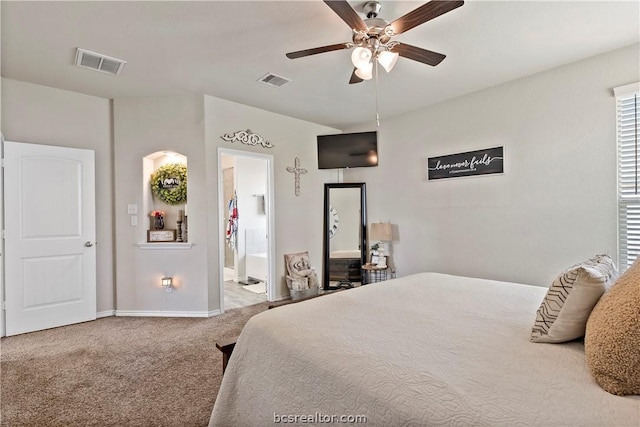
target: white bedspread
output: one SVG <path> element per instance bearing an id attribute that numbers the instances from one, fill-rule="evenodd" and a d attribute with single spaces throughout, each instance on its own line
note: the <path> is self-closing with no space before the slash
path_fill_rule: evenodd
<path id="1" fill-rule="evenodd" d="M 225 373 L 212 415 L 210 426 L 265 426 L 274 424 L 274 417 L 302 415 L 318 416 L 365 415 L 369 426 L 487 425 L 492 426 L 536 425 L 541 426 L 640 426 L 640 396 L 618 397 L 603 391 L 592 379 L 585 365 L 583 344 L 579 342 L 563 344 L 535 344 L 528 341 L 537 308 L 547 289 L 531 286 L 429 273 L 423 273 L 348 290 L 267 311 L 252 318 L 242 332 Z"/>

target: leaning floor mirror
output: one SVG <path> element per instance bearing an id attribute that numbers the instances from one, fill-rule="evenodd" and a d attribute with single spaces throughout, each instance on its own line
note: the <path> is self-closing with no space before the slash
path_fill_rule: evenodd
<path id="1" fill-rule="evenodd" d="M 362 282 L 362 266 L 366 261 L 367 246 L 366 213 L 366 183 L 333 183 L 324 185 L 324 220 L 323 275 L 323 289 L 328 290 L 359 286 Z"/>

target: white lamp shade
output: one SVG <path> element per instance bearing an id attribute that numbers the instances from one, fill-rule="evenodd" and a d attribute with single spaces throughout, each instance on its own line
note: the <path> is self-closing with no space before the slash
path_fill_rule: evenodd
<path id="1" fill-rule="evenodd" d="M 364 80 L 370 80 L 373 76 L 373 64 L 371 63 L 367 63 L 365 67 L 357 68 L 355 71 L 355 75 Z"/>
<path id="2" fill-rule="evenodd" d="M 368 48 L 360 47 L 356 47 L 352 53 L 351 58 L 352 62 L 355 67 L 360 69 L 365 67 L 371 60 L 372 56 L 372 52 Z"/>
<path id="3" fill-rule="evenodd" d="M 372 223 L 370 227 L 370 237 L 372 240 L 387 241 L 392 241 L 392 229 L 390 223 Z"/>
<path id="4" fill-rule="evenodd" d="M 398 60 L 399 55 L 400 54 L 388 51 L 383 51 L 378 54 L 377 58 L 380 65 L 384 68 L 386 72 L 390 72 L 393 68 Z"/>

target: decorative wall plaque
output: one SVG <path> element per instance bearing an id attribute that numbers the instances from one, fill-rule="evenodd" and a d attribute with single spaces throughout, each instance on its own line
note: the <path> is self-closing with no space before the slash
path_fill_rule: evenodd
<path id="1" fill-rule="evenodd" d="M 176 240 L 176 230 L 170 229 L 166 229 L 162 230 L 147 230 L 147 242 L 172 242 Z"/>
<path id="2" fill-rule="evenodd" d="M 444 179 L 448 178 L 480 175 L 504 173 L 503 158 L 503 146 L 491 148 L 435 157 L 428 158 L 427 162 L 428 172 L 428 180 Z"/>
<path id="3" fill-rule="evenodd" d="M 266 148 L 273 148 L 274 146 L 271 142 L 267 141 L 260 135 L 252 132 L 252 131 L 248 129 L 245 131 L 237 131 L 233 133 L 224 134 L 221 138 L 226 141 L 232 142 L 232 143 L 237 141 L 247 145 L 251 145 L 253 146 L 260 145 Z"/>

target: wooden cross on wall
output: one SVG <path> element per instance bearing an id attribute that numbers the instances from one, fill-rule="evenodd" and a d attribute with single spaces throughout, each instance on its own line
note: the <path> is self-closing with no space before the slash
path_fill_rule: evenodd
<path id="1" fill-rule="evenodd" d="M 288 167 L 286 168 L 287 172 L 294 173 L 295 175 L 295 195 L 299 197 L 300 191 L 300 175 L 308 173 L 309 172 L 305 169 L 300 167 L 300 161 L 298 157 L 296 157 L 294 161 L 294 167 Z"/>

